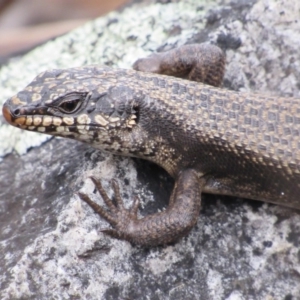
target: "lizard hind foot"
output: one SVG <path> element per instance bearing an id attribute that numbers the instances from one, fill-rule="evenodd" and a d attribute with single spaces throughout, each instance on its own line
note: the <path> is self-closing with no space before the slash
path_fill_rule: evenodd
<path id="1" fill-rule="evenodd" d="M 108 210 L 105 209 L 92 200 L 88 195 L 78 192 L 78 196 L 91 207 L 94 211 L 108 222 L 113 228 L 105 228 L 100 231 L 112 237 L 130 241 L 130 229 L 134 228 L 137 220 L 137 213 L 139 205 L 139 199 L 136 195 L 133 205 L 128 209 L 126 209 L 120 194 L 119 184 L 113 179 L 111 183 L 114 193 L 115 203 L 109 198 L 100 181 L 94 177 L 89 178 L 93 181 L 97 190 L 108 208 Z"/>

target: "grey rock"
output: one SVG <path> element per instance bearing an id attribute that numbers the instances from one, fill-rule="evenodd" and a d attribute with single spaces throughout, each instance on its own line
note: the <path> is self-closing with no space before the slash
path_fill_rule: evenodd
<path id="1" fill-rule="evenodd" d="M 88 193 L 95 201 L 102 203 L 88 177 L 92 175 L 99 177 L 111 197 L 110 179 L 116 178 L 120 183 L 125 204 L 129 206 L 135 193 L 141 198 L 141 216 L 165 208 L 174 181 L 162 169 L 145 161 L 106 154 L 74 141 L 58 139 L 19 130 L 5 124 L 0 115 L 0 151 L 2 158 L 0 165 L 0 299 L 231 299 L 300 299 L 300 212 L 277 206 L 241 199 L 208 195 L 203 195 L 203 207 L 197 225 L 188 236 L 173 245 L 146 249 L 104 236 L 100 230 L 109 226 L 75 195 L 78 190 Z M 224 88 L 269 94 L 300 97 L 300 5 L 293 0 L 279 1 L 201 1 L 197 0 L 177 1 L 145 1 L 132 4 L 124 9 L 93 21 L 10 62 L 0 69 L 1 103 L 25 86 L 42 70 L 54 68 L 63 68 L 96 63 L 127 68 L 139 57 L 143 57 L 154 51 L 162 51 L 184 43 L 207 42 L 218 44 L 226 51 L 228 65 L 224 81 Z"/>

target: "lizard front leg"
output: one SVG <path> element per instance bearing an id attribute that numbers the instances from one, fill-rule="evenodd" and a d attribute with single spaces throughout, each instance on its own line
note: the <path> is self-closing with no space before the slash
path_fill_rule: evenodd
<path id="1" fill-rule="evenodd" d="M 92 207 L 92 209 L 112 225 L 113 229 L 109 229 L 101 230 L 105 233 L 118 238 L 123 239 L 135 244 L 146 246 L 154 246 L 173 242 L 186 235 L 196 223 L 199 215 L 201 200 L 201 191 L 205 181 L 203 178 L 199 178 L 195 171 L 190 168 L 181 172 L 177 179 L 171 196 L 169 205 L 165 211 L 150 215 L 140 219 L 137 218 L 137 212 L 139 204 L 138 198 L 135 199 L 134 203 L 130 209 L 126 209 L 121 198 L 118 185 L 116 181 L 112 181 L 116 201 L 116 205 L 109 199 L 100 182 L 91 177 L 96 187 L 110 211 L 108 211 L 94 202 L 86 195 L 82 193 L 78 193 L 80 198 Z"/>

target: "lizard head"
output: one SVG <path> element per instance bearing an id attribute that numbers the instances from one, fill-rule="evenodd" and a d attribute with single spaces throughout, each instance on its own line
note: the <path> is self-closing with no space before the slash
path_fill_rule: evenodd
<path id="1" fill-rule="evenodd" d="M 95 147 L 111 151 L 119 152 L 126 151 L 126 141 L 130 149 L 130 137 L 137 126 L 138 118 L 138 102 L 141 95 L 138 91 L 129 87 L 128 79 L 134 71 L 128 70 L 120 70 L 116 71 L 105 67 L 88 66 L 79 68 L 47 71 L 37 76 L 25 89 L 6 101 L 3 107 L 3 115 L 8 123 L 22 129 L 70 138 L 90 143 Z"/>

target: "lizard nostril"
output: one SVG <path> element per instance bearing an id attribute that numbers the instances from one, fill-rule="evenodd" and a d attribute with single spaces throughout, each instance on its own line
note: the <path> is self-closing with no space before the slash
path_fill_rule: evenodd
<path id="1" fill-rule="evenodd" d="M 15 116 L 19 116 L 20 114 L 20 109 L 15 109 L 13 113 Z"/>

